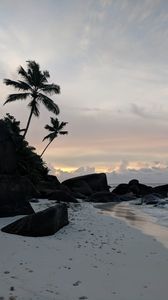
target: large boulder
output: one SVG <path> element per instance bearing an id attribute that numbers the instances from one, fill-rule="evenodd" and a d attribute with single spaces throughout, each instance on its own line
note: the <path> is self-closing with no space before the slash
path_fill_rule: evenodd
<path id="1" fill-rule="evenodd" d="M 95 192 L 104 191 L 109 191 L 109 187 L 107 183 L 107 178 L 105 173 L 99 173 L 97 174 L 92 174 L 76 177 L 66 180 L 62 183 L 65 185 L 73 192 L 78 192 L 86 196 L 88 196 Z"/>
<path id="2" fill-rule="evenodd" d="M 38 195 L 38 193 L 31 181 L 29 180 L 27 176 L 7 175 L 0 175 L 0 204 L 3 203 L 11 202 L 16 199 L 18 200 L 16 201 L 21 201 L 24 199 L 28 200 L 32 198 L 33 197 L 37 197 Z"/>
<path id="3" fill-rule="evenodd" d="M 18 215 L 32 214 L 34 212 L 28 200 L 32 198 L 37 196 L 37 192 L 33 185 L 28 178 L 24 176 L 8 175 L 0 175 L 0 217 L 6 217 Z"/>
<path id="4" fill-rule="evenodd" d="M 135 200 L 137 198 L 133 192 L 129 192 L 123 195 L 120 195 L 120 201 L 128 201 Z"/>
<path id="5" fill-rule="evenodd" d="M 22 200 L 22 202 L 18 202 L 17 200 L 15 201 L 12 202 L 12 203 L 0 204 L 0 218 L 16 216 L 17 215 L 29 215 L 33 213 L 34 213 L 34 211 L 29 202 L 25 200 Z"/>
<path id="6" fill-rule="evenodd" d="M 22 218 L 6 226 L 1 229 L 3 232 L 20 235 L 25 236 L 35 237 L 46 236 L 55 234 L 58 230 L 69 223 L 68 220 L 68 215 L 67 206 L 64 204 L 57 204 L 54 206 L 34 214 Z"/>
<path id="7" fill-rule="evenodd" d="M 75 193 L 80 193 L 86 196 L 90 196 L 93 192 L 93 191 L 87 182 L 83 180 L 77 180 L 75 184 L 73 184 L 73 186 L 71 188 L 72 192 Z"/>
<path id="8" fill-rule="evenodd" d="M 16 156 L 16 152 L 15 145 L 13 141 L 10 133 L 7 127 L 3 121 L 1 119 L 0 122 L 0 174 L 14 174 L 16 171 L 17 161 Z"/>
<path id="9" fill-rule="evenodd" d="M 120 201 L 120 196 L 117 195 L 107 191 L 108 192 L 105 192 L 101 191 L 103 192 L 98 192 L 91 195 L 87 200 L 89 202 L 100 203 L 115 202 L 120 202 L 121 200 Z"/>
<path id="10" fill-rule="evenodd" d="M 143 196 L 151 193 L 152 191 L 152 187 L 144 184 L 139 183 L 139 181 L 135 179 L 131 180 L 128 184 L 128 186 L 129 192 L 133 192 L 137 197 Z"/>
<path id="11" fill-rule="evenodd" d="M 56 176 L 50 175 L 46 175 L 44 179 L 39 181 L 37 185 L 37 188 L 40 194 L 40 198 L 47 198 L 47 200 L 49 196 L 53 191 L 61 188 L 61 185 L 59 181 Z"/>
<path id="12" fill-rule="evenodd" d="M 162 197 L 167 197 L 168 195 L 168 184 L 163 185 L 157 186 L 153 188 L 153 192 L 156 193 L 160 194 Z"/>
<path id="13" fill-rule="evenodd" d="M 114 188 L 112 192 L 117 195 L 123 195 L 128 193 L 129 191 L 128 184 L 122 183 L 124 184 L 120 184 L 115 188 Z"/>
<path id="14" fill-rule="evenodd" d="M 65 191 L 61 190 L 56 190 L 54 191 L 50 194 L 48 199 L 51 200 L 55 200 L 63 202 L 65 202 L 70 203 L 68 202 L 78 203 L 78 201 L 69 193 Z"/>
<path id="15" fill-rule="evenodd" d="M 113 190 L 113 194 L 114 193 L 118 195 L 122 195 L 130 193 L 133 193 L 136 197 L 140 197 L 148 194 L 152 192 L 152 187 L 144 184 L 139 183 L 139 181 L 135 179 L 133 179 L 127 184 L 120 184 Z"/>

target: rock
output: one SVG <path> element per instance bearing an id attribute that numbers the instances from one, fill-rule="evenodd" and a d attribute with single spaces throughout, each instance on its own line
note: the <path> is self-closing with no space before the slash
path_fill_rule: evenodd
<path id="1" fill-rule="evenodd" d="M 142 199 L 142 203 L 144 203 L 148 205 L 151 204 L 156 204 L 160 201 L 160 197 L 157 196 L 159 195 L 153 194 L 147 194 L 149 195 L 145 195 Z"/>
<path id="2" fill-rule="evenodd" d="M 121 195 L 127 194 L 129 191 L 129 189 L 128 184 L 123 184 L 125 183 L 121 184 L 120 184 L 112 191 L 114 194 Z"/>
<path id="3" fill-rule="evenodd" d="M 98 192 L 91 195 L 87 200 L 89 202 L 100 203 L 115 202 L 120 202 L 120 198 L 119 196 L 107 191 L 108 192 L 105 192 L 101 191 L 103 192 Z"/>
<path id="4" fill-rule="evenodd" d="M 112 191 L 118 195 L 123 195 L 127 194 L 131 192 L 137 197 L 139 197 L 143 196 L 152 192 L 152 188 L 153 187 L 142 184 L 140 184 L 138 180 L 134 179 L 127 184 L 120 184 Z"/>
<path id="5" fill-rule="evenodd" d="M 29 202 L 32 203 L 39 203 L 39 200 L 37 199 L 30 199 Z"/>
<path id="6" fill-rule="evenodd" d="M 7 203 L 8 201 L 10 202 L 17 199 L 17 201 L 22 201 L 22 199 L 24 199 L 28 200 L 33 197 L 37 197 L 38 195 L 38 193 L 31 181 L 25 176 L 9 175 L 0 175 L 0 204 L 3 203 Z"/>
<path id="7" fill-rule="evenodd" d="M 76 177 L 66 180 L 63 182 L 62 183 L 68 187 L 72 192 L 78 192 L 86 196 L 88 196 L 95 192 L 104 191 L 109 191 L 109 187 L 107 183 L 107 178 L 105 173 L 101 173 L 97 174 L 92 174 Z"/>
<path id="8" fill-rule="evenodd" d="M 50 188 L 53 188 L 60 187 L 60 183 L 57 177 L 53 175 L 46 175 L 45 178 L 46 185 L 47 183 L 49 187 L 50 184 Z"/>
<path id="9" fill-rule="evenodd" d="M 137 179 L 133 179 L 129 181 L 128 185 L 132 186 L 135 185 L 139 185 L 139 181 Z"/>
<path id="10" fill-rule="evenodd" d="M 152 187 L 150 186 L 148 186 L 144 184 L 139 184 L 139 193 L 137 194 L 137 198 L 138 197 L 150 194 L 152 191 Z"/>
<path id="11" fill-rule="evenodd" d="M 153 192 L 158 193 L 163 197 L 167 197 L 168 195 L 168 184 L 165 185 L 157 186 L 153 188 Z"/>
<path id="12" fill-rule="evenodd" d="M 65 185 L 64 184 L 60 184 L 60 185 L 59 189 L 66 192 L 71 193 L 70 189 Z"/>
<path id="13" fill-rule="evenodd" d="M 151 186 L 147 186 L 147 185 L 139 183 L 139 181 L 135 179 L 131 180 L 128 184 L 128 188 L 129 192 L 133 192 L 137 197 L 143 196 L 151 193 L 152 192 L 152 188 Z"/>
<path id="14" fill-rule="evenodd" d="M 33 213 L 34 213 L 34 211 L 29 202 L 25 200 L 23 200 L 22 203 L 16 202 L 18 201 L 13 201 L 13 203 L 2 204 L 2 206 L 0 203 L 0 218 L 16 216 L 17 215 L 29 215 Z"/>
<path id="15" fill-rule="evenodd" d="M 14 174 L 16 171 L 17 161 L 16 156 L 16 152 L 14 142 L 13 142 L 9 131 L 7 127 L 3 121 L 1 119 L 0 122 L 0 174 Z"/>
<path id="16" fill-rule="evenodd" d="M 129 192 L 129 193 L 122 195 L 120 195 L 120 201 L 129 201 L 137 199 L 136 198 L 135 194 L 133 192 Z"/>
<path id="17" fill-rule="evenodd" d="M 22 218 L 6 226 L 1 229 L 3 232 L 20 235 L 25 236 L 35 237 L 46 236 L 55 234 L 58 230 L 69 223 L 68 220 L 68 215 L 67 206 L 64 204 L 58 204 L 54 206 L 34 214 Z"/>
<path id="18" fill-rule="evenodd" d="M 87 196 L 82 194 L 83 193 L 77 192 L 73 192 L 71 193 L 74 198 L 84 200 L 88 199 L 88 197 Z"/>
<path id="19" fill-rule="evenodd" d="M 18 215 L 32 214 L 34 211 L 31 206 L 28 200 L 37 195 L 36 190 L 33 185 L 29 180 L 28 178 L 24 176 L 4 175 L 0 175 L 0 217 L 6 217 Z"/>
<path id="20" fill-rule="evenodd" d="M 86 196 L 90 196 L 93 192 L 93 191 L 90 187 L 88 183 L 83 180 L 77 180 L 75 184 L 74 183 L 72 188 L 71 186 L 71 190 L 75 193 L 80 193 Z"/>
<path id="21" fill-rule="evenodd" d="M 60 190 L 57 190 L 53 191 L 50 195 L 48 199 L 51 200 L 55 200 L 70 203 L 68 202 L 78 203 L 78 202 L 73 196 L 72 197 L 70 193 Z"/>
<path id="22" fill-rule="evenodd" d="M 56 176 L 50 175 L 46 175 L 44 179 L 39 181 L 38 186 L 37 184 L 37 188 L 40 194 L 40 198 L 48 199 L 49 195 L 55 190 L 60 189 L 61 184 L 60 183 Z"/>
<path id="23" fill-rule="evenodd" d="M 140 193 L 140 190 L 139 181 L 135 179 L 131 180 L 128 184 L 128 190 L 132 192 L 133 193 L 138 197 Z"/>

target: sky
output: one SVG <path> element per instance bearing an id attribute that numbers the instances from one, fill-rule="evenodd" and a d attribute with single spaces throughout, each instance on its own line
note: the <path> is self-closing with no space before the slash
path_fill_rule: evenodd
<path id="1" fill-rule="evenodd" d="M 42 70 L 50 70 L 51 81 L 61 86 L 61 94 L 52 97 L 60 108 L 59 120 L 68 122 L 67 129 L 70 134 L 57 138 L 46 151 L 44 158 L 51 170 L 62 180 L 69 177 L 94 172 L 107 172 L 110 182 L 126 181 L 135 178 L 148 182 L 168 183 L 168 54 L 168 1 L 161 0 L 36 0 L 0 0 L 0 75 L 1 107 L 0 114 L 2 118 L 8 111 L 21 121 L 21 127 L 26 124 L 29 115 L 28 100 L 2 106 L 8 94 L 15 91 L 3 84 L 3 78 L 18 79 L 17 72 L 18 66 L 22 65 L 26 69 L 26 60 L 36 60 L 40 65 Z M 30 144 L 36 147 L 38 153 L 41 153 L 46 144 L 42 140 L 47 133 L 44 128 L 45 124 L 49 124 L 51 115 L 44 107 L 40 107 L 40 119 L 34 118 L 31 124 L 27 137 Z"/>

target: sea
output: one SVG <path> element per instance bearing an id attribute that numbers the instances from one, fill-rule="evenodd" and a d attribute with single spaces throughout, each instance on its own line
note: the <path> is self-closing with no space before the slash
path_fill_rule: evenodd
<path id="1" fill-rule="evenodd" d="M 143 213 L 147 214 L 148 215 L 152 218 L 154 222 L 164 226 L 168 228 L 168 204 L 157 206 L 156 207 L 153 205 L 145 205 L 147 204 L 139 205 L 137 207 L 137 200 L 133 201 L 135 200 L 129 202 L 129 205 L 135 209 L 137 209 Z M 167 183 L 145 183 L 145 184 L 153 187 L 166 184 Z M 118 184 L 115 184 L 109 183 L 109 185 L 111 188 L 112 191 Z M 163 199 L 166 200 L 168 200 L 168 198 Z"/>
<path id="2" fill-rule="evenodd" d="M 168 249 L 168 204 L 158 206 L 142 204 L 143 205 L 137 205 L 141 198 L 127 202 L 123 202 L 115 204 L 113 203 L 108 203 L 98 206 L 102 211 L 103 213 L 107 214 L 124 221 L 129 225 L 140 230 L 144 233 L 153 237 L 160 242 Z M 112 191 L 118 184 L 109 184 Z M 163 185 L 161 184 L 155 184 L 149 183 L 146 185 L 153 186 Z M 164 199 L 168 201 L 168 197 Z"/>

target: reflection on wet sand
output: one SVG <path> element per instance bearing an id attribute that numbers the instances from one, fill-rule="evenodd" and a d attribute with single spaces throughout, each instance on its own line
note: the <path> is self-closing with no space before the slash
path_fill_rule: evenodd
<path id="1" fill-rule="evenodd" d="M 167 228 L 156 223 L 155 224 L 155 219 L 148 215 L 140 211 L 139 209 L 132 206 L 128 203 L 125 202 L 117 204 L 112 203 L 96 205 L 96 207 L 101 209 L 102 213 L 104 213 L 123 220 L 126 221 L 127 224 L 140 230 L 144 233 L 153 236 L 167 248 L 168 248 L 168 230 Z"/>

